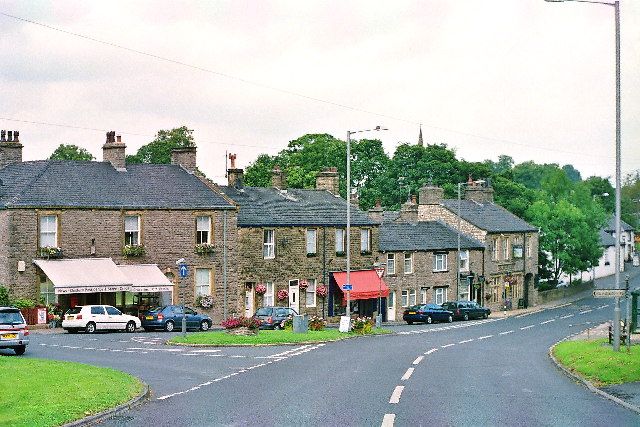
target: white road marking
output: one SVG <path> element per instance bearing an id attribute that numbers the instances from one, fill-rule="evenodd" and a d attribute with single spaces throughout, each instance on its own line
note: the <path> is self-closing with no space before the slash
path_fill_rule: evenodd
<path id="1" fill-rule="evenodd" d="M 203 350 L 193 350 L 190 352 L 197 353 L 210 353 L 221 352 L 221 350 L 217 349 L 207 349 Z"/>
<path id="2" fill-rule="evenodd" d="M 499 335 L 504 335 L 509 334 L 515 332 L 512 330 L 508 330 L 510 331 L 507 331 L 499 333 Z"/>
<path id="3" fill-rule="evenodd" d="M 566 315 L 559 318 L 561 319 L 565 319 L 575 316 L 572 314 L 568 315 Z"/>
<path id="4" fill-rule="evenodd" d="M 483 336 L 476 339 L 480 340 L 487 339 L 493 337 L 493 335 L 487 335 L 485 336 Z"/>
<path id="5" fill-rule="evenodd" d="M 468 340 L 463 340 L 458 342 L 458 344 L 461 344 L 471 342 L 475 340 L 473 339 L 466 339 Z"/>
<path id="6" fill-rule="evenodd" d="M 395 404 L 399 403 L 402 392 L 404 388 L 404 386 L 396 386 L 391 396 L 389 403 L 391 404 Z"/>
<path id="7" fill-rule="evenodd" d="M 186 351 L 182 348 L 174 349 L 152 348 L 141 347 L 130 347 L 127 349 L 131 350 L 135 350 L 154 351 L 175 352 L 179 352 Z M 215 351 L 219 351 L 221 350 L 217 350 Z"/>
<path id="8" fill-rule="evenodd" d="M 544 321 L 539 324 L 542 325 L 553 322 L 556 320 L 554 319 L 549 319 L 551 320 Z"/>
<path id="9" fill-rule="evenodd" d="M 418 357 L 414 360 L 412 364 L 414 365 L 418 365 L 424 358 L 424 356 L 420 356 Z"/>
<path id="10" fill-rule="evenodd" d="M 580 315 L 584 314 L 594 311 L 590 309 L 589 309 L 587 310 L 586 310 L 579 312 Z"/>
<path id="11" fill-rule="evenodd" d="M 84 347 L 83 350 L 95 350 L 95 348 L 88 347 Z"/>
<path id="12" fill-rule="evenodd" d="M 394 426 L 395 418 L 395 414 L 385 414 L 382 422 L 381 427 L 392 427 Z"/>
<path id="13" fill-rule="evenodd" d="M 233 358 L 245 358 L 248 356 L 240 355 L 233 355 L 229 357 Z"/>
<path id="14" fill-rule="evenodd" d="M 598 310 L 608 307 L 608 304 L 604 305 L 603 305 L 596 308 Z"/>
<path id="15" fill-rule="evenodd" d="M 530 326 L 522 327 L 521 326 L 520 330 L 524 330 L 529 329 L 534 327 L 536 325 L 528 325 Z"/>
<path id="16" fill-rule="evenodd" d="M 65 348 L 74 349 L 78 349 L 81 347 L 76 346 L 72 346 L 64 345 L 61 347 Z"/>
<path id="17" fill-rule="evenodd" d="M 436 348 L 432 348 L 434 349 L 431 349 L 424 353 L 426 355 L 432 354 L 433 353 L 439 349 Z"/>
<path id="18" fill-rule="evenodd" d="M 449 344 L 441 346 L 441 348 L 445 348 L 450 347 L 455 345 L 455 343 L 450 343 L 452 344 Z"/>
<path id="19" fill-rule="evenodd" d="M 414 368 L 408 368 L 404 375 L 402 376 L 401 380 L 408 380 L 411 376 L 414 371 Z"/>

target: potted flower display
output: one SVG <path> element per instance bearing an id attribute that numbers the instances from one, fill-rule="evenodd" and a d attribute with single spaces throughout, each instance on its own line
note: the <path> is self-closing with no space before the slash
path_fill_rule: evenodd
<path id="1" fill-rule="evenodd" d="M 125 245 L 122 250 L 122 254 L 125 258 L 136 257 L 140 257 L 144 255 L 145 253 L 145 249 L 143 245 Z"/>
<path id="2" fill-rule="evenodd" d="M 325 298 L 328 294 L 328 289 L 326 285 L 320 284 L 320 285 L 316 287 L 316 295 L 322 298 Z"/>
<path id="3" fill-rule="evenodd" d="M 263 284 L 257 284 L 255 288 L 255 290 L 256 294 L 260 295 L 264 295 L 266 293 L 267 289 L 265 285 Z"/>
<path id="4" fill-rule="evenodd" d="M 287 299 L 289 295 L 287 290 L 282 289 L 277 292 L 277 297 L 279 301 L 283 301 Z"/>
<path id="5" fill-rule="evenodd" d="M 213 253 L 214 251 L 214 245 L 212 244 L 205 243 L 201 244 L 196 244 L 195 247 L 195 252 L 200 255 L 204 255 Z"/>
<path id="6" fill-rule="evenodd" d="M 210 295 L 201 295 L 197 297 L 196 304 L 201 307 L 205 309 L 210 309 L 213 305 L 213 297 Z"/>
<path id="7" fill-rule="evenodd" d="M 236 317 L 232 316 L 224 320 L 221 324 L 227 333 L 235 335 L 256 335 L 259 331 L 259 327 L 260 323 L 258 319 L 251 317 L 252 318 L 242 317 Z"/>

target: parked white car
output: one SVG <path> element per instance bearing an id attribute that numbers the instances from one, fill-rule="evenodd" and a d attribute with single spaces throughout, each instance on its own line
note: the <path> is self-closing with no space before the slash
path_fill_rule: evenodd
<path id="1" fill-rule="evenodd" d="M 136 317 L 124 314 L 116 308 L 108 305 L 87 305 L 83 306 L 77 306 L 67 311 L 62 322 L 62 328 L 71 333 L 76 333 L 82 329 L 87 333 L 93 333 L 99 330 L 123 330 L 127 332 L 132 333 L 141 326 L 141 321 Z"/>

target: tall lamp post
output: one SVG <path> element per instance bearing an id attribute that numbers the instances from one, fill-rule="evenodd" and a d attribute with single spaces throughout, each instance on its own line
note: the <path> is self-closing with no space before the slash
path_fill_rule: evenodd
<path id="1" fill-rule="evenodd" d="M 468 185 L 483 184 L 486 182 L 483 180 L 478 180 L 474 181 L 470 181 L 457 184 L 457 247 L 456 280 L 456 300 L 460 300 L 460 263 L 461 241 L 461 186 Z"/>
<path id="2" fill-rule="evenodd" d="M 616 175 L 615 200 L 615 289 L 620 290 L 620 258 L 621 250 L 620 246 L 621 232 L 621 155 L 621 96 L 620 91 L 621 87 L 620 78 L 620 17 L 619 0 L 611 2 L 586 0 L 544 0 L 548 2 L 573 2 L 599 4 L 614 7 L 615 15 L 615 64 L 616 92 L 615 96 L 616 112 L 616 138 L 615 142 L 616 156 Z M 616 296 L 615 300 L 613 334 L 614 332 L 613 347 L 614 351 L 620 351 L 620 298 Z"/>
<path id="3" fill-rule="evenodd" d="M 347 165 L 346 188 L 347 210 L 346 217 L 346 285 L 351 285 L 350 278 L 350 247 L 351 209 L 351 188 L 350 184 L 351 174 L 351 135 L 365 132 L 389 130 L 380 126 L 376 126 L 375 128 L 355 131 L 347 131 L 347 148 L 346 163 Z M 345 290 L 347 299 L 346 310 L 346 316 L 350 317 L 350 288 Z"/>

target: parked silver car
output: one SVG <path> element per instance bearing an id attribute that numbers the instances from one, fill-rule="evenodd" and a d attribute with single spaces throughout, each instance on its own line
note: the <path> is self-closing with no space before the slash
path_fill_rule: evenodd
<path id="1" fill-rule="evenodd" d="M 21 355 L 25 353 L 26 347 L 29 343 L 29 331 L 26 322 L 19 309 L 14 307 L 0 307 L 0 348 L 12 348 L 17 355 Z"/>

